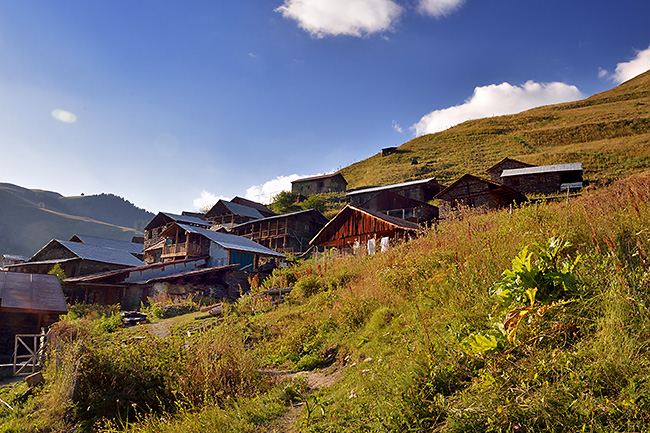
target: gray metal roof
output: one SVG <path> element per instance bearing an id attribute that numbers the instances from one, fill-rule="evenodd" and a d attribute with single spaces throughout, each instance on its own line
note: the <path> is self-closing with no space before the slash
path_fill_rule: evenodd
<path id="1" fill-rule="evenodd" d="M 276 215 L 262 218 L 263 219 L 254 220 L 232 226 L 236 228 L 257 223 L 269 221 L 273 220 L 289 218 L 301 214 L 310 213 L 314 213 L 323 219 L 323 223 L 326 224 L 328 221 L 326 217 L 319 211 L 315 209 L 306 209 L 308 210 L 303 210 L 290 213 Z"/>
<path id="2" fill-rule="evenodd" d="M 415 185 L 427 183 L 436 179 L 434 177 L 426 179 L 406 182 L 395 184 L 378 187 L 368 188 L 350 192 L 345 195 L 350 196 L 358 194 L 362 194 L 366 193 L 398 188 Z"/>
<path id="3" fill-rule="evenodd" d="M 14 311 L 58 313 L 58 314 L 67 313 L 67 308 L 63 292 L 58 277 L 53 275 L 30 274 L 14 272 L 0 272 L 0 298 L 2 302 L 1 308 Z"/>
<path id="4" fill-rule="evenodd" d="M 239 204 L 224 200 L 221 200 L 224 206 L 234 214 L 248 217 L 256 219 L 260 219 L 265 217 L 256 209 L 248 206 Z"/>
<path id="5" fill-rule="evenodd" d="M 28 258 L 20 255 L 6 254 L 5 253 L 2 257 L 2 260 L 20 261 L 24 261 L 28 260 Z"/>
<path id="6" fill-rule="evenodd" d="M 132 266 L 141 266 L 145 263 L 134 257 L 130 252 L 123 250 L 110 248 L 106 248 L 93 245 L 89 245 L 77 242 L 68 241 L 54 240 L 59 243 L 81 259 L 95 261 L 105 263 Z"/>
<path id="7" fill-rule="evenodd" d="M 209 227 L 210 223 L 203 219 L 191 216 L 184 215 L 180 215 L 167 212 L 159 212 L 162 214 L 172 219 L 177 222 L 181 223 L 201 225 L 202 226 Z"/>
<path id="8" fill-rule="evenodd" d="M 231 234 L 222 233 L 197 227 L 181 224 L 177 225 L 188 232 L 202 235 L 219 245 L 224 249 L 259 254 L 264 256 L 281 257 L 286 257 L 247 238 Z"/>
<path id="9" fill-rule="evenodd" d="M 582 171 L 583 169 L 582 163 L 570 163 L 568 164 L 562 164 L 530 167 L 514 169 L 507 169 L 502 172 L 501 177 L 522 176 L 522 175 L 541 174 L 554 172 L 575 171 Z"/>
<path id="10" fill-rule="evenodd" d="M 71 240 L 76 237 L 85 245 L 91 245 L 106 248 L 118 249 L 127 251 L 132 254 L 143 254 L 143 244 L 140 244 L 126 241 L 122 241 L 91 236 L 75 234 L 71 239 Z"/>

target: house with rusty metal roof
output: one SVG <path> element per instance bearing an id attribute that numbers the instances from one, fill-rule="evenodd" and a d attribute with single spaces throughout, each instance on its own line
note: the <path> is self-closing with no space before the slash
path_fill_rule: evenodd
<path id="1" fill-rule="evenodd" d="M 41 328 L 46 328 L 58 320 L 59 315 L 67 313 L 67 306 L 59 279 L 56 275 L 40 275 L 0 271 L 0 364 L 9 363 L 14 347 L 14 337 L 18 334 L 33 334 L 40 333 Z"/>

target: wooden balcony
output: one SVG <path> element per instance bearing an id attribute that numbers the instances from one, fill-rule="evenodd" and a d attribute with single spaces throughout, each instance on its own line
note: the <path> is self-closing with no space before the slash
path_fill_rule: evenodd
<path id="1" fill-rule="evenodd" d="M 168 257 L 191 256 L 201 256 L 201 249 L 199 244 L 191 244 L 182 243 L 180 244 L 163 245 L 162 257 L 164 258 Z"/>

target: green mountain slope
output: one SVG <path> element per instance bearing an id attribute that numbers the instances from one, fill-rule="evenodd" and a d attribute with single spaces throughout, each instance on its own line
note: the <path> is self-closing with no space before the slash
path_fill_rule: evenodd
<path id="1" fill-rule="evenodd" d="M 384 157 L 378 154 L 340 170 L 349 183 L 348 189 L 383 185 L 435 176 L 443 183 L 448 183 L 466 173 L 484 176 L 487 168 L 507 156 L 537 165 L 571 162 L 584 162 L 585 178 L 593 182 L 607 182 L 641 170 L 650 165 L 650 71 L 615 88 L 580 101 L 537 108 L 517 114 L 468 121 L 444 131 L 418 137 L 400 146 L 397 153 Z M 412 158 L 417 158 L 419 164 L 411 165 Z"/>
<path id="2" fill-rule="evenodd" d="M 141 234 L 144 226 L 153 216 L 153 214 L 137 207 L 122 198 L 109 194 L 75 197 L 66 197 L 54 192 L 28 189 L 5 183 L 0 183 L 0 254 L 15 254 L 31 256 L 52 238 L 68 239 L 75 233 L 128 241 L 135 235 Z"/>

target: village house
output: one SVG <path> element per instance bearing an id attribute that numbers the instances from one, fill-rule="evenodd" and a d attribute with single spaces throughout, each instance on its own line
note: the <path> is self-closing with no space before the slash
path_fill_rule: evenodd
<path id="1" fill-rule="evenodd" d="M 168 227 L 177 222 L 192 226 L 210 228 L 210 223 L 204 219 L 193 215 L 181 215 L 165 212 L 160 212 L 145 226 L 144 253 L 145 257 L 144 262 L 149 264 L 162 261 L 161 255 L 163 246 L 165 241 L 161 234 Z"/>
<path id="2" fill-rule="evenodd" d="M 310 249 L 309 241 L 327 224 L 328 220 L 322 213 L 314 209 L 310 209 L 297 212 L 264 218 L 247 222 L 234 227 L 232 233 L 252 240 L 272 250 L 284 253 L 302 253 Z"/>
<path id="3" fill-rule="evenodd" d="M 137 253 L 128 249 L 112 248 L 72 241 L 65 241 L 53 239 L 25 262 L 7 267 L 8 271 L 24 273 L 47 274 L 57 263 L 68 277 L 79 276 L 136 266 L 145 264 L 136 257 Z M 120 246 L 125 244 L 118 241 L 112 246 Z M 138 248 L 142 248 L 142 244 L 134 244 Z"/>
<path id="4" fill-rule="evenodd" d="M 127 251 L 138 259 L 142 260 L 144 259 L 143 244 L 142 242 L 132 242 L 115 240 L 85 235 L 74 234 L 69 240 L 73 242 L 79 242 L 87 245 L 91 245 L 104 248 L 115 249 Z"/>
<path id="5" fill-rule="evenodd" d="M 12 361 L 12 354 L 15 347 L 14 343 L 16 334 L 39 334 L 42 328 L 46 328 L 58 320 L 59 315 L 67 313 L 67 307 L 59 279 L 56 275 L 44 275 L 8 272 L 0 271 L 0 364 L 6 364 Z"/>
<path id="6" fill-rule="evenodd" d="M 368 210 L 380 212 L 385 214 L 420 224 L 427 224 L 438 219 L 438 207 L 395 193 L 390 190 L 383 190 L 377 195 L 360 205 L 360 207 Z"/>
<path id="7" fill-rule="evenodd" d="M 214 230 L 223 228 L 227 231 L 231 230 L 233 226 L 253 220 L 261 219 L 265 217 L 256 208 L 245 205 L 235 203 L 225 200 L 220 200 L 204 215 Z"/>
<path id="8" fill-rule="evenodd" d="M 327 249 L 334 248 L 343 253 L 363 253 L 373 254 L 378 251 L 384 251 L 389 248 L 390 243 L 405 240 L 417 234 L 420 229 L 418 224 L 374 211 L 360 208 L 348 204 L 344 209 L 335 216 L 311 241 L 311 245 L 322 247 Z"/>
<path id="9" fill-rule="evenodd" d="M 295 180 L 291 182 L 292 186 L 292 192 L 300 196 L 307 196 L 322 193 L 345 192 L 347 188 L 347 182 L 341 173 L 335 173 L 331 174 L 309 177 Z"/>
<path id="10" fill-rule="evenodd" d="M 123 309 L 136 309 L 142 303 L 147 303 L 149 298 L 161 295 L 173 298 L 181 298 L 192 295 L 215 299 L 236 299 L 241 291 L 249 288 L 248 273 L 236 269 L 237 265 L 230 265 L 218 267 L 208 267 L 208 257 L 200 257 L 184 260 L 154 264 L 80 277 L 68 278 L 64 281 L 72 302 L 94 303 L 111 305 L 119 303 Z"/>
<path id="11" fill-rule="evenodd" d="M 244 237 L 215 231 L 200 227 L 178 223 L 174 223 L 161 233 L 165 240 L 161 256 L 163 263 L 180 260 L 185 260 L 196 257 L 208 257 L 208 267 L 215 267 L 235 264 L 239 265 L 238 269 L 245 269 L 255 271 L 260 267 L 260 259 L 284 259 L 285 256 Z"/>
<path id="12" fill-rule="evenodd" d="M 563 164 L 507 169 L 501 173 L 501 182 L 505 185 L 510 187 L 524 194 L 535 195 L 533 194 L 550 195 L 569 190 L 574 191 L 583 188 L 583 168 L 582 163 L 571 163 L 567 164 Z"/>
<path id="13" fill-rule="evenodd" d="M 466 174 L 438 193 L 436 197 L 439 201 L 439 217 L 443 219 L 448 217 L 460 206 L 471 208 L 496 209 L 519 203 L 526 201 L 526 197 L 521 193 L 505 185 L 475 176 Z"/>
<path id="14" fill-rule="evenodd" d="M 502 183 L 501 175 L 504 170 L 521 168 L 534 167 L 534 165 L 530 164 L 507 157 L 506 157 L 495 164 L 491 167 L 486 170 L 489 175 L 491 181 L 495 182 Z"/>
<path id="15" fill-rule="evenodd" d="M 396 194 L 422 202 L 426 203 L 432 200 L 437 193 L 444 187 L 439 184 L 435 178 L 429 178 L 427 179 L 419 180 L 400 183 L 378 187 L 368 188 L 353 191 L 346 194 L 347 201 L 354 206 L 361 206 L 384 191 L 390 191 Z"/>
<path id="16" fill-rule="evenodd" d="M 6 266 L 13 265 L 23 263 L 28 260 L 28 258 L 20 255 L 4 254 L 0 259 L 0 270 L 4 270 Z"/>
<path id="17" fill-rule="evenodd" d="M 254 208 L 264 217 L 268 217 L 276 214 L 266 206 L 260 203 L 237 196 L 235 196 L 230 202 L 234 203 Z"/>

